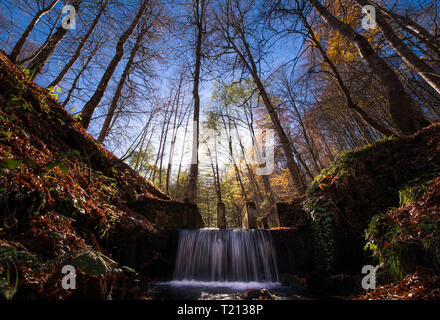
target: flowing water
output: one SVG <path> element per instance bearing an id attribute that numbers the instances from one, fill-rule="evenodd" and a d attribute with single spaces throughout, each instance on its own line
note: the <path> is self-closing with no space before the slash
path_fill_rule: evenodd
<path id="1" fill-rule="evenodd" d="M 235 293 L 248 289 L 266 289 L 286 295 L 286 287 L 282 287 L 278 278 L 276 253 L 269 230 L 259 229 L 222 229 L 207 228 L 195 230 L 180 230 L 176 261 L 173 281 L 159 284 L 162 291 L 166 291 L 170 298 L 183 299 L 232 299 L 236 297 Z"/>
<path id="2" fill-rule="evenodd" d="M 251 230 L 227 229 L 202 229 L 198 230 L 181 230 L 179 236 L 179 243 L 174 275 L 174 280 L 183 281 L 236 282 L 278 282 L 276 253 L 272 243 L 270 233 L 266 230 L 255 229 Z"/>

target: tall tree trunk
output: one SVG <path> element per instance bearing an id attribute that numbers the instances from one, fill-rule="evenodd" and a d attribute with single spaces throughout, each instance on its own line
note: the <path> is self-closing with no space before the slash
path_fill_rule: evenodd
<path id="1" fill-rule="evenodd" d="M 108 0 L 105 0 L 105 2 L 101 4 L 101 7 L 92 24 L 76 49 L 74 54 L 67 64 L 64 67 L 54 80 L 50 83 L 48 87 L 54 87 L 59 84 L 67 73 L 76 62 L 80 55 L 83 48 L 92 34 L 108 4 Z"/>
<path id="2" fill-rule="evenodd" d="M 217 141 L 215 141 L 214 144 L 215 162 L 215 166 L 216 178 L 218 189 L 218 198 L 220 204 L 222 201 L 221 187 L 220 180 L 219 168 L 218 161 L 218 154 L 217 145 Z"/>
<path id="3" fill-rule="evenodd" d="M 278 136 L 286 159 L 288 169 L 296 189 L 299 194 L 304 194 L 306 189 L 301 176 L 299 168 L 293 156 L 293 150 L 288 137 L 285 132 L 281 124 L 275 109 L 258 74 L 258 69 L 256 65 L 247 42 L 242 32 L 240 36 L 242 43 L 245 48 L 245 53 L 248 59 L 240 53 L 240 57 L 247 67 L 258 89 L 264 104 L 269 114 L 271 121 Z"/>
<path id="4" fill-rule="evenodd" d="M 277 200 L 275 195 L 272 190 L 270 183 L 269 176 L 267 175 L 260 175 L 261 179 L 263 182 L 265 192 L 265 196 L 269 204 L 269 211 L 270 221 L 273 226 L 279 226 L 279 223 L 276 211 L 275 205 Z M 258 146 L 253 124 L 253 116 L 252 109 L 249 109 L 250 113 L 249 118 L 245 109 L 245 112 L 247 125 L 249 129 L 253 143 L 257 150 L 256 149 L 256 153 L 258 158 L 261 154 Z M 262 159 L 258 159 L 258 163 L 262 163 Z"/>
<path id="5" fill-rule="evenodd" d="M 95 47 L 88 57 L 86 61 L 77 75 L 76 75 L 71 87 L 68 92 L 67 96 L 63 103 L 64 108 L 67 105 L 71 98 L 75 89 L 77 89 L 77 84 L 79 81 L 82 75 L 95 55 L 99 48 L 99 45 L 96 45 Z"/>
<path id="6" fill-rule="evenodd" d="M 49 5 L 37 12 L 37 13 L 31 21 L 17 42 L 12 50 L 10 55 L 9 56 L 9 60 L 10 58 L 11 62 L 16 63 L 19 55 L 28 37 L 35 26 L 41 18 L 43 16 L 52 10 L 58 2 L 60 0 L 53 0 Z"/>
<path id="7" fill-rule="evenodd" d="M 413 20 L 408 16 L 403 16 L 396 13 L 383 7 L 372 1 L 369 2 L 378 10 L 398 24 L 403 30 L 412 35 L 425 45 L 429 49 L 440 58 L 440 40 L 429 32 L 429 31 L 419 24 Z"/>
<path id="8" fill-rule="evenodd" d="M 174 114 L 173 128 L 170 148 L 168 164 L 166 174 L 166 186 L 165 188 L 166 194 L 169 194 L 169 189 L 170 179 L 172 168 L 172 162 L 173 162 L 175 143 L 176 145 L 177 132 L 181 125 L 181 121 L 179 118 L 179 123 L 177 123 L 177 117 L 180 105 L 180 99 L 181 89 L 183 78 L 183 73 L 180 78 L 177 92 L 176 101 L 176 108 Z M 183 114 L 183 119 L 185 116 L 185 114 Z"/>
<path id="9" fill-rule="evenodd" d="M 273 106 L 271 101 L 260 78 L 257 66 L 254 60 L 247 41 L 245 37 L 245 31 L 242 26 L 243 21 L 237 22 L 233 22 L 234 19 L 225 18 L 228 20 L 219 21 L 219 24 L 223 29 L 225 39 L 232 49 L 238 56 L 245 67 L 251 75 L 263 101 L 265 107 L 269 114 L 273 126 L 279 138 L 286 160 L 288 169 L 296 190 L 300 194 L 304 194 L 306 189 L 301 176 L 300 170 L 294 158 L 292 148 L 289 140 L 281 124 L 275 109 Z M 234 43 L 238 36 L 244 48 L 244 52 Z M 228 28 L 230 25 L 237 34 L 236 36 L 230 36 Z M 228 12 L 225 14 L 231 14 L 234 10 L 234 8 L 227 8 Z M 225 27 L 224 22 L 228 25 Z M 236 23 L 232 25 L 231 23 Z"/>
<path id="10" fill-rule="evenodd" d="M 399 55 L 407 65 L 413 69 L 433 88 L 440 94 L 440 74 L 439 74 L 415 54 L 406 45 L 398 36 L 394 31 L 389 23 L 387 22 L 385 17 L 379 9 L 376 13 L 376 20 L 377 24 L 382 32 L 385 39 L 391 46 Z M 372 5 L 372 3 L 366 0 L 355 0 L 360 6 Z"/>
<path id="11" fill-rule="evenodd" d="M 301 115 L 297 107 L 295 99 L 291 88 L 289 82 L 287 78 L 284 78 L 284 84 L 286 88 L 289 101 L 292 106 L 297 117 L 299 123 L 302 130 L 303 136 L 305 140 L 307 148 L 312 158 L 313 163 L 316 171 L 318 173 L 320 172 L 322 168 L 322 164 L 320 163 L 319 156 L 317 155 L 313 140 L 308 136 L 306 128 Z"/>
<path id="12" fill-rule="evenodd" d="M 148 151 L 151 144 L 152 139 L 155 127 L 153 127 L 150 134 L 147 144 L 144 150 Z M 141 160 L 140 163 L 139 168 L 139 172 L 144 166 L 145 161 L 148 161 L 148 158 L 144 155 Z M 145 179 L 148 173 L 145 169 L 145 172 L 143 176 L 144 176 Z"/>
<path id="13" fill-rule="evenodd" d="M 163 146 L 164 135 L 165 136 L 166 135 L 165 128 L 165 124 L 162 126 L 160 138 L 159 146 L 155 162 L 153 167 L 152 176 L 150 175 L 151 180 L 154 182 L 155 180 L 157 170 L 157 166 L 159 161 Z M 168 103 L 167 106 L 164 117 L 164 123 L 168 117 L 170 103 Z"/>
<path id="14" fill-rule="evenodd" d="M 348 88 L 345 84 L 340 74 L 338 69 L 322 46 L 319 40 L 317 39 L 311 26 L 304 15 L 300 12 L 300 17 L 304 25 L 308 31 L 310 37 L 312 41 L 318 49 L 322 56 L 324 60 L 329 66 L 331 70 L 346 101 L 347 107 L 349 109 L 351 109 L 358 113 L 366 123 L 379 132 L 386 136 L 390 136 L 394 134 L 391 130 L 382 125 L 367 114 L 364 110 L 354 103 L 350 92 Z"/>
<path id="15" fill-rule="evenodd" d="M 62 15 L 62 14 L 61 10 L 47 37 L 43 44 L 29 56 L 17 61 L 18 66 L 19 65 L 23 65 L 34 59 L 41 53 L 43 49 L 47 46 L 51 39 L 54 31 L 56 27 L 58 24 L 58 22 Z"/>
<path id="16" fill-rule="evenodd" d="M 228 148 L 231 159 L 234 169 L 237 181 L 239 183 L 242 196 L 246 203 L 248 202 L 248 196 L 241 177 L 240 171 L 235 161 L 233 149 L 231 129 L 231 121 L 228 117 L 228 123 L 226 123 L 225 115 L 222 112 L 221 116 L 222 122 L 226 133 L 228 138 Z M 226 105 L 226 109 L 227 111 L 227 107 Z"/>
<path id="17" fill-rule="evenodd" d="M 141 45 L 146 33 L 148 28 L 143 28 L 139 33 L 136 38 L 135 43 L 131 51 L 129 59 L 126 64 L 123 72 L 120 78 L 115 92 L 108 111 L 98 137 L 98 142 L 103 143 L 109 132 L 111 122 L 113 118 L 124 86 L 131 71 L 132 66 L 138 51 Z"/>
<path id="18" fill-rule="evenodd" d="M 259 186 L 252 169 L 248 162 L 246 158 L 245 149 L 240 136 L 238 129 L 238 127 L 235 120 L 233 120 L 233 122 L 235 130 L 238 140 L 244 162 L 248 172 L 249 180 L 250 180 L 257 200 L 258 198 L 258 202 L 262 203 L 263 201 L 263 197 Z"/>
<path id="19" fill-rule="evenodd" d="M 189 171 L 187 190 L 185 200 L 191 202 L 195 202 L 197 188 L 198 172 L 198 160 L 199 138 L 199 119 L 200 107 L 199 86 L 201 65 L 202 53 L 202 41 L 204 25 L 205 4 L 205 0 L 195 0 L 195 13 L 196 35 L 195 60 L 195 65 L 193 85 L 194 114 L 193 121 L 193 143 L 192 160 L 190 166 L 190 173 Z"/>
<path id="20" fill-rule="evenodd" d="M 143 135 L 139 148 L 139 155 L 144 154 L 143 149 L 144 151 L 144 145 L 148 130 L 150 126 L 151 122 L 154 117 L 155 113 L 155 110 L 152 110 L 145 125 L 143 129 Z M 136 162 L 134 170 L 139 173 L 140 167 L 141 169 L 143 157 L 139 157 Z M 150 138 L 145 149 L 145 152 L 148 152 L 148 148 L 150 143 L 152 134 L 150 134 Z"/>
<path id="21" fill-rule="evenodd" d="M 81 122 L 82 126 L 86 129 L 89 127 L 93 114 L 96 108 L 99 104 L 104 94 L 116 68 L 121 60 L 124 54 L 124 45 L 131 35 L 135 29 L 144 13 L 148 5 L 149 0 L 144 0 L 139 9 L 137 14 L 133 20 L 130 25 L 121 36 L 118 41 L 116 47 L 116 52 L 103 75 L 98 86 L 93 95 L 83 108 L 81 116 Z"/>
<path id="22" fill-rule="evenodd" d="M 38 54 L 31 62 L 28 67 L 33 79 L 39 74 L 49 59 L 52 55 L 58 45 L 67 33 L 68 29 L 63 28 L 63 26 L 59 26 L 54 34 L 50 38 L 47 44 Z M 83 0 L 72 0 L 71 2 L 77 13 Z"/>
<path id="23" fill-rule="evenodd" d="M 167 141 L 168 135 L 169 126 L 172 114 L 173 114 L 174 110 L 175 101 L 173 102 L 172 103 L 170 99 L 170 102 L 168 102 L 172 105 L 171 109 L 170 116 L 167 117 L 166 123 L 164 126 L 165 128 L 164 141 L 162 145 L 162 150 L 160 154 L 159 173 L 159 186 L 162 187 L 162 177 L 163 161 L 165 149 Z"/>
<path id="24" fill-rule="evenodd" d="M 362 137 L 366 143 L 370 144 L 374 143 L 374 141 L 370 133 L 367 128 L 362 121 L 357 113 L 353 112 L 349 114 L 352 117 L 355 122 Z"/>
<path id="25" fill-rule="evenodd" d="M 360 54 L 379 78 L 386 89 L 389 105 L 389 110 L 392 118 L 397 127 L 405 134 L 409 135 L 420 129 L 429 123 L 425 118 L 421 110 L 415 106 L 413 101 L 405 89 L 395 72 L 388 65 L 374 50 L 367 39 L 342 22 L 334 16 L 317 0 L 307 0 L 319 13 L 326 22 L 354 44 Z"/>
<path id="26" fill-rule="evenodd" d="M 179 199 L 180 193 L 179 188 L 181 171 L 182 167 L 182 163 L 184 154 L 185 146 L 186 139 L 188 126 L 189 124 L 190 116 L 188 116 L 185 128 L 182 145 L 181 153 L 176 181 L 175 187 L 174 196 L 175 199 Z"/>
<path id="27" fill-rule="evenodd" d="M 211 167 L 213 174 L 214 185 L 217 198 L 217 203 L 221 203 L 222 201 L 221 189 L 220 187 L 218 175 L 218 169 L 214 163 L 212 159 L 212 154 L 208 144 L 206 144 L 209 158 L 210 160 Z M 216 162 L 217 164 L 217 160 L 216 158 Z"/>

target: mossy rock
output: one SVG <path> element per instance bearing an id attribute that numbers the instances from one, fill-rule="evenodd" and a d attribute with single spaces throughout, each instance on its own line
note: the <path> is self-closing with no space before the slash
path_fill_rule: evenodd
<path id="1" fill-rule="evenodd" d="M 72 258 L 71 262 L 74 266 L 82 269 L 86 274 L 95 275 L 107 274 L 111 272 L 116 262 L 107 257 L 101 253 L 90 250 L 86 250 L 79 253 L 79 254 Z"/>

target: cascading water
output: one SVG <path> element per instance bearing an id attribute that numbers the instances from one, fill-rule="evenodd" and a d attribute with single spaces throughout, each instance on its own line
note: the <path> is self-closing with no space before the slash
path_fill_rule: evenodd
<path id="1" fill-rule="evenodd" d="M 278 279 L 276 253 L 272 243 L 271 236 L 269 230 L 253 229 L 246 230 L 234 229 L 201 229 L 197 230 L 180 230 L 179 241 L 174 276 L 174 281 L 188 281 L 220 283 L 277 283 Z"/>

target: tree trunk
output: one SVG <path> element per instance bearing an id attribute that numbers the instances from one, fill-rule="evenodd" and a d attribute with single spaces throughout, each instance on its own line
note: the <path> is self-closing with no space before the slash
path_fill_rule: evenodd
<path id="1" fill-rule="evenodd" d="M 131 51 L 129 59 L 127 62 L 119 81 L 111 103 L 107 114 L 102 127 L 98 138 L 98 142 L 103 143 L 109 132 L 110 124 L 114 116 L 123 88 L 130 73 L 135 58 L 139 48 L 141 45 L 147 30 L 147 28 L 145 28 L 137 35 L 135 43 Z"/>
<path id="2" fill-rule="evenodd" d="M 164 154 L 168 136 L 169 126 L 172 114 L 173 114 L 175 101 L 173 102 L 171 102 L 171 96 L 169 104 L 170 103 L 172 107 L 171 108 L 170 116 L 167 116 L 166 124 L 164 124 L 165 130 L 164 141 L 162 145 L 162 150 L 160 154 L 159 173 L 159 187 L 162 188 L 162 176 L 163 162 Z"/>
<path id="3" fill-rule="evenodd" d="M 165 124 L 162 126 L 160 138 L 159 146 L 156 159 L 153 167 L 152 176 L 150 175 L 151 180 L 154 182 L 156 177 L 157 167 L 160 157 L 163 145 L 164 135 L 166 135 Z M 170 103 L 168 103 L 167 106 L 164 117 L 164 119 L 167 119 L 169 111 Z"/>
<path id="4" fill-rule="evenodd" d="M 204 22 L 204 12 L 205 0 L 195 0 L 195 18 L 197 30 L 196 38 L 195 59 L 195 65 L 193 85 L 194 114 L 193 121 L 193 135 L 192 160 L 190 166 L 190 170 L 188 178 L 187 190 L 185 200 L 191 202 L 195 202 L 197 188 L 198 172 L 198 160 L 199 138 L 199 119 L 200 107 L 199 86 L 201 65 L 202 53 L 202 42 Z"/>
<path id="5" fill-rule="evenodd" d="M 365 59 L 369 66 L 377 75 L 386 89 L 389 105 L 389 110 L 392 118 L 397 127 L 406 135 L 411 134 L 430 123 L 425 118 L 421 110 L 415 106 L 413 101 L 407 92 L 396 74 L 388 65 L 373 49 L 367 39 L 339 20 L 335 17 L 324 7 L 320 4 L 319 0 L 308 0 L 311 5 L 316 9 L 326 22 L 354 44 L 363 59 Z"/>
<path id="6" fill-rule="evenodd" d="M 77 89 L 77 84 L 79 81 L 81 77 L 81 76 L 87 68 L 89 64 L 98 50 L 99 49 L 99 45 L 96 45 L 96 46 L 87 58 L 86 62 L 84 64 L 81 69 L 75 77 L 75 78 L 70 89 L 69 90 L 66 98 L 62 105 L 65 107 L 67 105 L 71 98 L 75 89 Z"/>
<path id="7" fill-rule="evenodd" d="M 284 78 L 284 84 L 286 88 L 288 96 L 288 98 L 292 106 L 297 117 L 299 123 L 301 127 L 302 131 L 306 144 L 308 150 L 312 158 L 315 170 L 318 174 L 320 172 L 322 168 L 322 164 L 320 162 L 319 157 L 316 153 L 315 151 L 316 149 L 314 145 L 313 140 L 309 138 L 301 115 L 296 105 L 296 101 L 295 100 L 289 83 L 287 79 L 288 78 Z"/>
<path id="8" fill-rule="evenodd" d="M 63 28 L 61 25 L 54 34 L 50 38 L 47 44 L 38 54 L 31 62 L 28 67 L 33 79 L 39 74 L 49 59 L 52 55 L 58 45 L 67 33 L 68 29 Z M 77 13 L 83 0 L 76 0 L 71 2 Z"/>
<path id="9" fill-rule="evenodd" d="M 169 193 L 170 175 L 171 177 L 172 164 L 174 153 L 175 143 L 176 145 L 177 132 L 181 125 L 181 121 L 179 118 L 179 125 L 177 122 L 177 115 L 179 110 L 180 102 L 180 97 L 181 89 L 183 78 L 183 76 L 181 76 L 179 82 L 177 93 L 176 102 L 176 108 L 174 114 L 173 128 L 171 141 L 169 157 L 166 175 L 166 185 L 165 189 L 167 194 Z M 185 115 L 184 113 L 183 117 L 184 119 Z"/>
<path id="10" fill-rule="evenodd" d="M 289 139 L 286 134 L 280 122 L 277 114 L 272 104 L 263 84 L 260 79 L 258 75 L 258 70 L 256 65 L 251 54 L 247 42 L 242 35 L 242 41 L 245 46 L 250 65 L 250 69 L 249 70 L 252 76 L 262 98 L 264 104 L 269 114 L 271 121 L 278 136 L 283 150 L 285 155 L 286 160 L 288 169 L 296 189 L 299 194 L 304 194 L 306 189 L 303 183 L 301 176 L 300 171 L 296 162 L 293 156 L 293 150 L 290 143 Z"/>
<path id="11" fill-rule="evenodd" d="M 252 183 L 253 188 L 256 195 L 260 203 L 264 202 L 263 201 L 263 197 L 259 186 L 252 169 L 248 162 L 246 158 L 245 151 L 245 149 L 238 131 L 238 127 L 235 120 L 233 121 L 235 130 L 239 143 L 242 154 L 243 159 L 248 172 L 249 178 Z"/>
<path id="12" fill-rule="evenodd" d="M 11 62 L 16 63 L 21 50 L 23 47 L 28 37 L 35 26 L 41 18 L 44 15 L 53 9 L 58 2 L 60 0 L 54 0 L 46 7 L 42 9 L 36 14 L 27 27 L 17 42 L 12 50 L 10 55 L 9 56 L 9 60 L 10 58 Z"/>
<path id="13" fill-rule="evenodd" d="M 228 125 L 226 122 L 225 117 L 222 113 L 221 116 L 225 131 L 228 137 L 228 147 L 231 159 L 234 169 L 236 177 L 237 182 L 239 183 L 242 196 L 246 203 L 247 201 L 248 203 L 248 196 L 241 177 L 240 171 L 235 161 L 233 150 L 232 140 L 231 129 L 231 121 L 232 120 L 228 119 Z"/>
<path id="14" fill-rule="evenodd" d="M 316 37 L 312 28 L 305 17 L 300 12 L 300 17 L 304 25 L 308 31 L 310 37 L 313 42 L 332 71 L 334 76 L 343 95 L 346 101 L 347 108 L 351 109 L 355 111 L 361 116 L 363 120 L 373 128 L 382 134 L 386 136 L 390 136 L 394 134 L 393 132 L 370 117 L 367 113 L 354 103 L 349 90 L 345 84 L 340 74 L 338 69 L 322 46 L 320 42 Z"/>
<path id="15" fill-rule="evenodd" d="M 407 16 L 402 16 L 381 6 L 374 2 L 370 1 L 373 6 L 379 11 L 391 19 L 399 25 L 403 30 L 412 35 L 425 45 L 429 49 L 434 53 L 440 58 L 440 41 L 433 35 L 427 30 L 416 22 Z"/>
<path id="16" fill-rule="evenodd" d="M 118 41 L 115 54 L 108 66 L 98 86 L 93 95 L 83 108 L 81 116 L 81 122 L 82 126 L 86 129 L 89 127 L 93 114 L 96 108 L 99 104 L 106 90 L 112 76 L 115 70 L 122 58 L 124 53 L 124 45 L 131 35 L 138 24 L 146 9 L 149 2 L 149 0 L 144 0 L 136 16 L 129 26 L 121 36 Z"/>
<path id="17" fill-rule="evenodd" d="M 376 11 L 376 20 L 377 24 L 382 32 L 385 39 L 391 46 L 399 55 L 407 65 L 413 69 L 432 87 L 440 94 L 440 75 L 432 68 L 411 51 L 393 30 L 389 23 L 386 21 L 385 17 L 380 11 Z M 364 0 L 355 0 L 360 6 L 371 5 L 370 1 Z"/>
<path id="18" fill-rule="evenodd" d="M 275 208 L 276 198 L 272 191 L 270 183 L 269 176 L 267 175 L 261 175 L 261 180 L 262 178 L 266 198 L 269 204 L 269 215 L 270 221 L 272 226 L 279 226 L 279 222 Z M 256 153 L 259 158 L 260 153 L 260 150 L 258 150 L 258 146 L 253 125 L 253 118 L 252 109 L 250 109 L 250 118 L 248 117 L 246 111 L 246 119 L 253 143 L 257 147 Z M 257 163 L 262 163 L 260 158 Z"/>
<path id="19" fill-rule="evenodd" d="M 354 112 L 353 112 L 349 114 L 355 122 L 361 135 L 364 140 L 365 143 L 370 144 L 374 143 L 374 141 L 370 133 L 367 128 L 362 121 L 358 114 Z"/>
<path id="20" fill-rule="evenodd" d="M 217 198 L 217 202 L 220 203 L 222 202 L 222 197 L 221 192 L 220 185 L 218 182 L 219 180 L 217 174 L 218 176 L 218 171 L 217 171 L 213 161 L 212 158 L 212 154 L 208 144 L 206 143 L 208 154 L 213 175 L 213 180 L 216 194 Z M 217 158 L 216 161 L 217 163 Z"/>
<path id="21" fill-rule="evenodd" d="M 277 113 L 273 106 L 262 82 L 258 74 L 258 69 L 254 60 L 248 44 L 244 34 L 244 30 L 241 29 L 241 25 L 234 25 L 234 31 L 239 33 L 240 40 L 244 47 L 245 52 L 243 53 L 236 45 L 234 41 L 226 30 L 222 30 L 226 33 L 225 36 L 226 40 L 239 57 L 246 68 L 250 73 L 259 92 L 265 106 L 268 112 L 273 126 L 279 138 L 286 160 L 289 172 L 296 190 L 300 194 L 304 194 L 306 189 L 301 177 L 299 168 L 293 156 L 293 150 L 289 140 L 279 120 Z"/>
<path id="22" fill-rule="evenodd" d="M 176 200 L 179 199 L 180 194 L 179 187 L 180 181 L 179 183 L 181 173 L 183 157 L 184 155 L 185 145 L 186 139 L 190 116 L 188 116 L 186 124 L 183 138 L 181 154 L 180 159 L 177 176 L 176 178 L 176 182 L 174 194 L 174 197 Z"/>
<path id="23" fill-rule="evenodd" d="M 70 60 L 64 67 L 62 70 L 54 80 L 50 83 L 48 87 L 54 87 L 59 84 L 67 73 L 76 62 L 80 55 L 83 48 L 87 42 L 94 30 L 107 6 L 108 2 L 108 0 L 107 0 L 102 4 L 100 9 L 92 24 L 84 37 L 83 37 L 74 54 Z"/>

